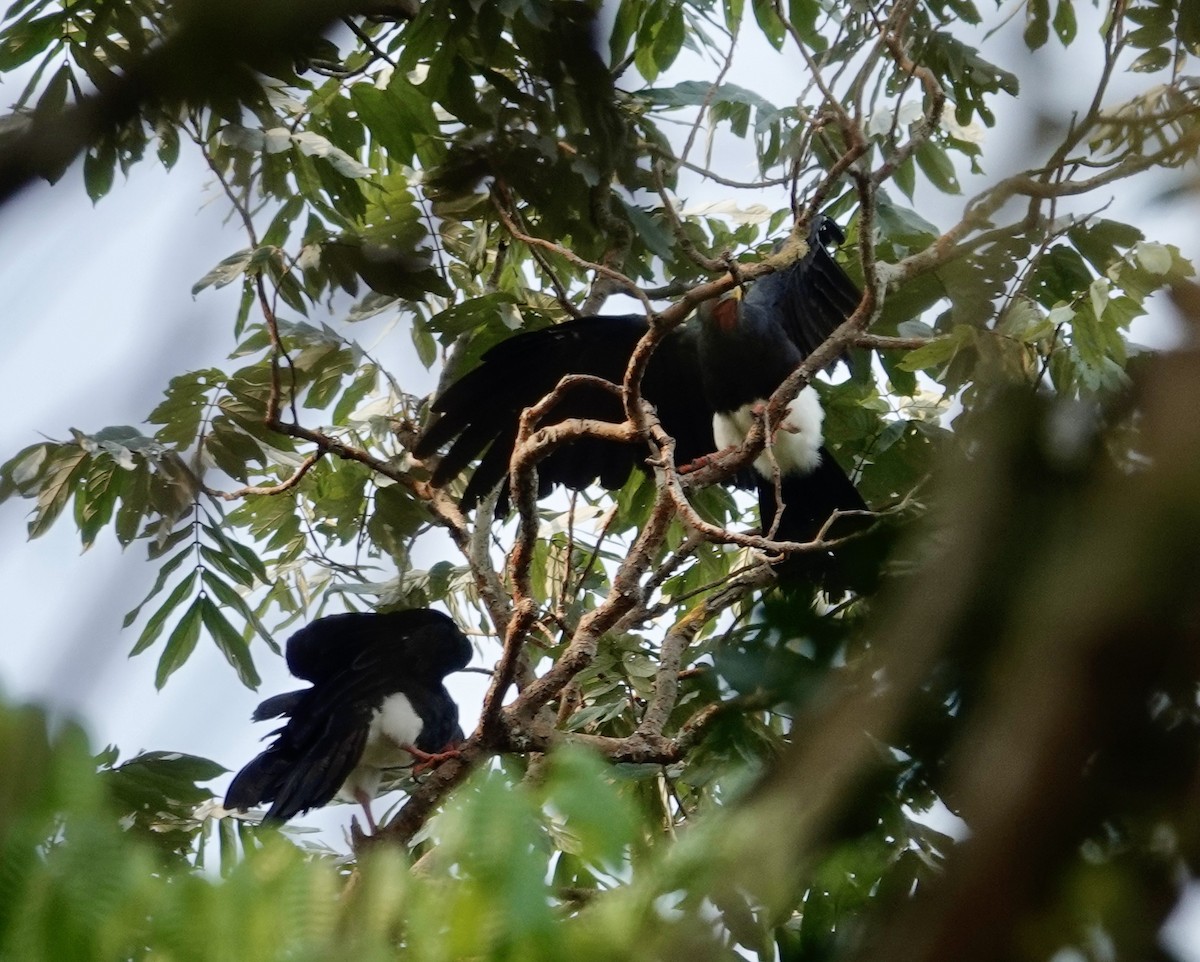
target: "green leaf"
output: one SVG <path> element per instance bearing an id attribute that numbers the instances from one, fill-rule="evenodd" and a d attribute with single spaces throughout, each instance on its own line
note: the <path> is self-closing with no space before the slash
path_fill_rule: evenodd
<path id="1" fill-rule="evenodd" d="M 367 532 L 375 543 L 383 550 L 395 557 L 401 556 L 404 545 L 429 518 L 426 507 L 401 485 L 390 485 L 376 490 L 373 500 L 373 510 L 367 524 Z"/>
<path id="2" fill-rule="evenodd" d="M 155 687 L 161 691 L 168 678 L 184 664 L 194 649 L 199 638 L 204 598 L 200 597 L 195 599 L 176 625 L 169 637 L 158 664 L 155 677 Z"/>
<path id="3" fill-rule="evenodd" d="M 263 563 L 257 554 L 249 547 L 237 540 L 228 536 L 218 523 L 214 523 L 211 518 L 203 526 L 204 533 L 227 551 L 230 555 L 235 555 L 244 567 L 249 570 L 258 581 L 263 584 L 269 583 L 268 573 Z"/>
<path id="4" fill-rule="evenodd" d="M 756 20 L 766 39 L 777 50 L 781 50 L 786 36 L 786 28 L 775 11 L 772 0 L 752 0 L 752 7 Z"/>
<path id="5" fill-rule="evenodd" d="M 1092 308 L 1097 318 L 1102 318 L 1109 303 L 1110 292 L 1108 279 L 1104 277 L 1098 277 L 1089 285 L 1088 294 Z"/>
<path id="6" fill-rule="evenodd" d="M 266 456 L 258 441 L 242 430 L 240 426 L 227 416 L 219 416 L 211 421 L 210 430 L 204 440 L 203 449 L 223 472 L 243 483 L 248 483 L 251 463 L 266 466 Z"/>
<path id="7" fill-rule="evenodd" d="M 209 571 L 204 571 L 203 576 L 204 587 L 212 592 L 222 604 L 238 612 L 256 631 L 274 650 L 279 651 L 270 634 L 244 598 L 235 591 L 232 587 Z"/>
<path id="8" fill-rule="evenodd" d="M 431 105 L 425 92 L 408 81 L 400 71 L 395 71 L 386 90 L 379 90 L 369 83 L 355 84 L 350 90 L 350 99 L 374 139 L 385 148 L 391 161 L 413 165 L 420 141 L 438 135 L 438 124 Z"/>
<path id="9" fill-rule="evenodd" d="M 205 369 L 174 377 L 164 393 L 164 400 L 146 417 L 149 423 L 163 426 L 155 434 L 155 440 L 185 449 L 196 440 L 213 391 L 218 389 L 226 382 L 224 373 L 216 369 Z"/>
<path id="10" fill-rule="evenodd" d="M 1049 37 L 1049 0 L 1028 0 L 1026 7 L 1027 24 L 1024 34 L 1024 40 L 1029 50 L 1037 50 L 1046 43 Z"/>
<path id="11" fill-rule="evenodd" d="M 911 202 L 915 190 L 916 182 L 916 167 L 914 159 L 910 156 L 894 171 L 892 182 Z"/>
<path id="12" fill-rule="evenodd" d="M 52 445 L 41 443 L 24 448 L 0 467 L 0 504 L 17 493 L 27 497 L 36 492 L 35 483 L 47 463 Z"/>
<path id="13" fill-rule="evenodd" d="M 1129 71 L 1151 73 L 1164 69 L 1171 63 L 1171 51 L 1165 47 L 1160 47 L 1149 50 L 1134 60 L 1129 69 Z"/>
<path id="14" fill-rule="evenodd" d="M 180 752 L 150 751 L 141 753 L 121 764 L 109 769 L 129 776 L 135 773 L 147 774 L 166 779 L 179 785 L 192 784 L 217 778 L 229 770 L 209 759 Z"/>
<path id="15" fill-rule="evenodd" d="M 107 194 L 114 182 L 117 157 L 116 150 L 106 143 L 91 149 L 85 153 L 83 167 L 84 183 L 89 196 L 94 203 Z"/>
<path id="16" fill-rule="evenodd" d="M 659 75 L 660 71 L 653 57 L 653 35 L 649 34 L 650 42 L 642 42 L 642 35 L 648 31 L 639 31 L 639 40 L 635 43 L 633 52 L 634 64 L 637 70 L 648 82 L 653 83 Z"/>
<path id="17" fill-rule="evenodd" d="M 358 372 L 349 388 L 345 390 L 335 406 L 333 413 L 333 423 L 340 425 L 347 423 L 350 416 L 362 402 L 375 388 L 378 382 L 378 370 L 374 364 L 367 364 Z"/>
<path id="18" fill-rule="evenodd" d="M 789 5 L 791 23 L 804 41 L 814 53 L 824 52 L 829 46 L 829 42 L 819 29 L 818 22 L 826 10 L 820 0 L 790 0 Z"/>
<path id="19" fill-rule="evenodd" d="M 110 521 L 118 497 L 121 493 L 131 472 L 106 457 L 91 459 L 86 477 L 75 491 L 75 519 L 84 549 L 91 547 L 99 533 Z"/>
<path id="20" fill-rule="evenodd" d="M 1168 44 L 1172 41 L 1173 33 L 1168 11 L 1164 5 L 1153 9 L 1152 17 L 1147 19 L 1145 25 L 1128 33 L 1125 39 L 1131 46 L 1146 49 L 1154 49 Z"/>
<path id="21" fill-rule="evenodd" d="M 331 165 L 336 172 L 346 178 L 355 179 L 366 177 L 375 172 L 362 164 L 321 135 L 310 129 L 291 134 L 291 143 L 304 155 L 322 159 Z"/>
<path id="22" fill-rule="evenodd" d="M 150 618 L 130 653 L 130 657 L 140 654 L 151 646 L 161 633 L 168 618 L 185 598 L 192 592 L 196 582 L 197 572 L 194 568 L 170 593 L 162 605 Z M 143 606 L 139 605 L 133 612 L 126 616 L 126 627 L 132 620 L 132 616 Z M 147 600 L 158 592 L 157 583 Z M 160 578 L 165 579 L 161 571 Z"/>
<path id="23" fill-rule="evenodd" d="M 1067 235 L 1073 245 L 1098 273 L 1104 273 L 1114 264 L 1122 259 L 1125 251 L 1143 239 L 1142 233 L 1132 226 L 1106 219 L 1097 219 L 1071 228 Z"/>
<path id="24" fill-rule="evenodd" d="M 37 494 L 37 505 L 33 519 L 27 525 L 29 539 L 38 538 L 46 532 L 57 518 L 75 490 L 77 484 L 85 475 L 89 457 L 86 451 L 74 444 L 60 445 L 52 456 L 43 476 L 42 482 Z"/>
<path id="25" fill-rule="evenodd" d="M 494 292 L 464 300 L 432 315 L 427 322 L 430 328 L 442 335 L 443 344 L 449 344 L 465 333 L 496 324 L 504 337 L 512 334 L 507 326 L 497 323 L 505 310 L 517 300 L 508 292 Z"/>
<path id="26" fill-rule="evenodd" d="M 1070 302 L 1091 284 L 1093 275 L 1078 252 L 1064 244 L 1056 244 L 1040 258 L 1033 273 L 1032 291 L 1043 306 L 1051 308 L 1061 302 Z"/>
<path id="27" fill-rule="evenodd" d="M 177 129 L 173 126 L 160 126 L 157 131 L 159 141 L 156 152 L 159 160 L 165 168 L 169 170 L 173 168 L 178 160 L 180 148 L 180 139 Z"/>
<path id="28" fill-rule="evenodd" d="M 741 23 L 744 12 L 744 0 L 723 0 L 722 5 L 726 29 L 732 34 L 736 33 Z"/>
<path id="29" fill-rule="evenodd" d="M 63 64 L 54 74 L 42 94 L 35 109 L 35 116 L 40 118 L 56 116 L 61 113 L 65 105 L 70 82 L 74 78 L 70 66 Z"/>
<path id="30" fill-rule="evenodd" d="M 40 18 L 30 20 L 7 28 L 0 41 L 0 72 L 6 73 L 27 62 L 45 50 L 52 43 L 63 35 L 63 28 L 68 16 L 65 12 L 59 11 Z"/>
<path id="31" fill-rule="evenodd" d="M 262 244 L 282 247 L 287 243 L 290 227 L 305 210 L 304 198 L 298 197 L 290 197 L 281 206 L 263 235 Z"/>
<path id="32" fill-rule="evenodd" d="M 966 325 L 958 325 L 951 334 L 939 338 L 906 354 L 896 365 L 901 370 L 912 372 L 939 368 L 949 362 L 966 343 L 973 339 L 974 331 Z"/>
<path id="33" fill-rule="evenodd" d="M 151 491 L 152 471 L 144 461 L 136 467 L 131 477 L 121 492 L 121 504 L 116 514 L 115 531 L 119 543 L 123 546 L 127 546 L 136 538 L 142 518 L 152 511 L 151 500 Z"/>
<path id="34" fill-rule="evenodd" d="M 1192 55 L 1200 55 L 1200 5 L 1186 1 L 1180 3 L 1177 30 L 1177 35 L 1180 41 Z"/>
<path id="35" fill-rule="evenodd" d="M 737 104 L 765 112 L 775 112 L 777 108 L 770 102 L 750 89 L 732 83 L 723 83 L 714 90 L 712 84 L 701 81 L 685 80 L 670 87 L 650 88 L 639 92 L 639 96 L 654 103 L 669 107 L 700 106 L 715 103 Z"/>
<path id="36" fill-rule="evenodd" d="M 154 539 L 148 546 L 147 552 L 149 560 L 157 560 L 165 555 L 187 539 L 193 536 L 192 524 L 185 524 L 173 530 L 165 527 L 157 533 Z"/>
<path id="37" fill-rule="evenodd" d="M 637 0 L 620 0 L 613 21 L 608 43 L 610 62 L 614 65 L 625 59 L 629 44 L 637 29 L 639 12 L 643 9 L 643 4 Z"/>
<path id="38" fill-rule="evenodd" d="M 1136 247 L 1135 255 L 1139 263 L 1146 271 L 1156 275 L 1165 275 L 1169 273 L 1173 265 L 1173 261 L 1170 250 L 1164 245 L 1155 243 L 1139 242 Z"/>
<path id="39" fill-rule="evenodd" d="M 920 145 L 915 154 L 916 163 L 926 175 L 932 185 L 942 192 L 953 195 L 961 193 L 961 187 L 958 181 L 953 163 L 945 149 L 929 139 Z"/>
<path id="40" fill-rule="evenodd" d="M 202 544 L 200 548 L 201 557 L 207 562 L 210 569 L 223 573 L 244 588 L 252 588 L 256 582 L 256 578 L 250 572 L 231 557 L 207 545 Z"/>
<path id="41" fill-rule="evenodd" d="M 1058 0 L 1053 21 L 1053 26 L 1056 34 L 1064 47 L 1069 46 L 1074 41 L 1077 31 L 1077 24 L 1074 12 L 1074 0 Z"/>
<path id="42" fill-rule="evenodd" d="M 913 248 L 924 248 L 940 233 L 935 225 L 926 220 L 913 210 L 896 205 L 881 194 L 878 204 L 878 217 L 880 229 L 889 241 Z"/>
<path id="43" fill-rule="evenodd" d="M 639 822 L 628 792 L 623 792 L 612 768 L 592 752 L 570 746 L 565 746 L 553 752 L 545 785 L 548 802 L 564 817 L 566 830 L 578 839 L 579 847 L 576 853 L 584 860 L 611 870 L 620 868 L 628 848 L 636 838 Z"/>
<path id="44" fill-rule="evenodd" d="M 209 286 L 222 287 L 242 277 L 246 272 L 257 252 L 255 249 L 247 248 L 225 258 L 217 265 L 192 286 L 191 292 L 193 296 L 199 293 Z"/>
<path id="45" fill-rule="evenodd" d="M 427 325 L 416 319 L 412 325 L 411 334 L 413 344 L 416 350 L 418 359 L 425 369 L 430 369 L 438 357 L 438 346 L 435 338 Z"/>
<path id="46" fill-rule="evenodd" d="M 261 681 L 253 663 L 247 642 L 212 601 L 206 597 L 201 597 L 201 613 L 204 625 L 228 662 L 235 670 L 240 681 L 248 688 L 256 690 Z"/>
<path id="47" fill-rule="evenodd" d="M 354 360 L 349 351 L 337 351 L 329 353 L 311 372 L 314 376 L 314 381 L 304 400 L 304 406 L 316 410 L 323 410 L 329 406 L 337 395 L 341 392 L 345 377 L 354 372 Z"/>
<path id="48" fill-rule="evenodd" d="M 617 197 L 624 209 L 639 238 L 653 254 L 669 262 L 675 257 L 674 239 L 669 231 L 663 226 L 659 220 L 636 205 L 619 196 Z"/>
<path id="49" fill-rule="evenodd" d="M 1014 299 L 998 321 L 996 330 L 1008 337 L 1024 342 L 1031 343 L 1049 334 L 1053 326 L 1035 302 L 1023 297 Z"/>

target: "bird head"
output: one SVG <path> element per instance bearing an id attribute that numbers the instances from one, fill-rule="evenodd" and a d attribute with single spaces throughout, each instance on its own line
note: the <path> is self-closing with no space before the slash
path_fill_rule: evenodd
<path id="1" fill-rule="evenodd" d="M 426 608 L 423 612 L 425 618 L 406 640 L 405 647 L 408 660 L 415 674 L 439 680 L 451 673 L 465 668 L 471 659 L 473 651 L 471 643 L 450 617 Z"/>
<path id="2" fill-rule="evenodd" d="M 742 289 L 740 285 L 719 297 L 702 303 L 698 312 L 702 322 L 713 325 L 725 333 L 731 333 L 737 328 L 742 297 Z"/>

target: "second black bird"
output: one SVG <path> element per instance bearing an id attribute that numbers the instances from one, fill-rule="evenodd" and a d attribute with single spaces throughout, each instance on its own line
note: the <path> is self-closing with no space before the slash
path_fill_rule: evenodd
<path id="1" fill-rule="evenodd" d="M 236 775 L 227 792 L 225 808 L 242 810 L 269 801 L 264 821 L 282 822 L 310 809 L 325 805 L 337 795 L 361 803 L 372 832 L 376 827 L 370 806 L 386 770 L 433 758 L 460 735 L 458 709 L 442 681 L 449 674 L 465 667 L 471 658 L 471 645 L 450 617 L 428 608 L 386 613 L 347 613 L 320 618 L 294 634 L 286 644 L 286 660 L 292 675 L 312 683 L 311 687 L 270 697 L 255 710 L 253 719 L 287 718 L 269 746 Z"/>

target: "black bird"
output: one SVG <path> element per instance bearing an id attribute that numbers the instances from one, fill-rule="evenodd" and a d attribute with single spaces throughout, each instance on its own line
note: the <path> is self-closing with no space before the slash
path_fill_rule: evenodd
<path id="1" fill-rule="evenodd" d="M 861 293 L 828 251 L 827 246 L 845 238 L 835 222 L 822 216 L 812 225 L 807 252 L 789 267 L 756 280 L 742 298 L 728 298 L 703 305 L 698 322 L 679 326 L 657 346 L 643 378 L 643 396 L 654 404 L 664 429 L 676 440 L 676 461 L 681 465 L 742 441 L 751 424 L 754 406 L 766 400 L 791 372 L 855 311 Z M 479 365 L 448 387 L 431 405 L 439 415 L 414 448 L 419 458 L 447 448 L 433 475 L 434 485 L 444 485 L 479 459 L 461 500 L 467 511 L 498 484 L 504 483 L 498 513 L 508 511 L 508 468 L 521 412 L 550 392 L 565 374 L 590 374 L 620 385 L 634 348 L 649 326 L 644 315 L 586 316 L 546 329 L 518 334 L 487 351 Z M 864 510 L 867 506 L 842 469 L 823 446 L 821 405 L 815 390 L 806 386 L 793 402 L 771 449 L 780 470 L 783 509 L 775 535 L 779 541 L 812 541 L 835 510 Z M 597 481 L 608 490 L 621 487 L 634 467 L 644 467 L 645 453 L 636 446 L 586 437 L 556 450 L 538 465 L 539 497 L 557 483 L 577 490 Z M 545 425 L 572 417 L 623 421 L 619 400 L 599 387 L 585 386 L 571 389 L 540 423 Z M 762 528 L 768 531 L 777 512 L 771 453 L 756 458 L 754 475 L 736 481 L 758 487 Z M 829 581 L 835 566 L 833 555 L 794 556 L 785 570 L 839 587 Z"/>
<path id="2" fill-rule="evenodd" d="M 440 752 L 460 735 L 457 706 L 442 683 L 445 676 L 468 665 L 472 651 L 470 643 L 450 617 L 429 608 L 383 613 L 346 613 L 320 618 L 295 633 L 286 644 L 286 661 L 292 675 L 312 683 L 311 687 L 274 696 L 262 702 L 252 716 L 255 722 L 283 716 L 288 719 L 268 748 L 246 765 L 233 779 L 225 799 L 225 808 L 245 810 L 262 802 L 272 803 L 263 820 L 282 822 L 312 808 L 323 806 L 339 794 L 362 805 L 371 831 L 376 829 L 369 802 L 377 793 L 385 770 L 414 763 L 441 760 Z"/>

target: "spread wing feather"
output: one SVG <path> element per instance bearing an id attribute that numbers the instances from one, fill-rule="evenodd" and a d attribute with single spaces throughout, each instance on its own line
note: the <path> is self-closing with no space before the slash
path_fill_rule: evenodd
<path id="1" fill-rule="evenodd" d="M 451 385 L 433 404 L 439 416 L 418 443 L 415 454 L 423 458 L 448 445 L 432 481 L 441 486 L 462 473 L 472 461 L 480 460 L 461 500 L 467 511 L 506 477 L 521 413 L 550 393 L 566 374 L 592 375 L 620 385 L 636 344 L 647 331 L 646 318 L 636 315 L 584 317 L 552 328 L 518 334 L 486 352 L 480 364 Z M 699 361 L 692 331 L 678 330 L 657 347 L 643 380 L 643 395 L 656 406 L 665 429 L 677 440 L 681 462 L 712 450 L 711 414 L 705 412 L 700 393 Z M 647 454 L 636 446 L 587 437 L 557 449 L 539 465 L 540 494 L 559 484 L 578 489 L 598 480 L 606 487 L 619 488 Z M 624 416 L 617 396 L 595 385 L 573 386 L 545 416 L 542 425 L 578 417 L 619 423 Z M 502 499 L 501 513 L 507 510 L 506 494 Z"/>
<path id="2" fill-rule="evenodd" d="M 829 245 L 841 244 L 845 238 L 837 224 L 828 218 L 820 218 L 813 223 L 808 240 L 808 250 L 797 262 L 784 269 L 760 278 L 751 285 L 744 298 L 744 311 L 761 311 L 782 328 L 804 358 L 810 354 L 853 313 L 861 300 L 861 292 L 829 252 Z"/>

